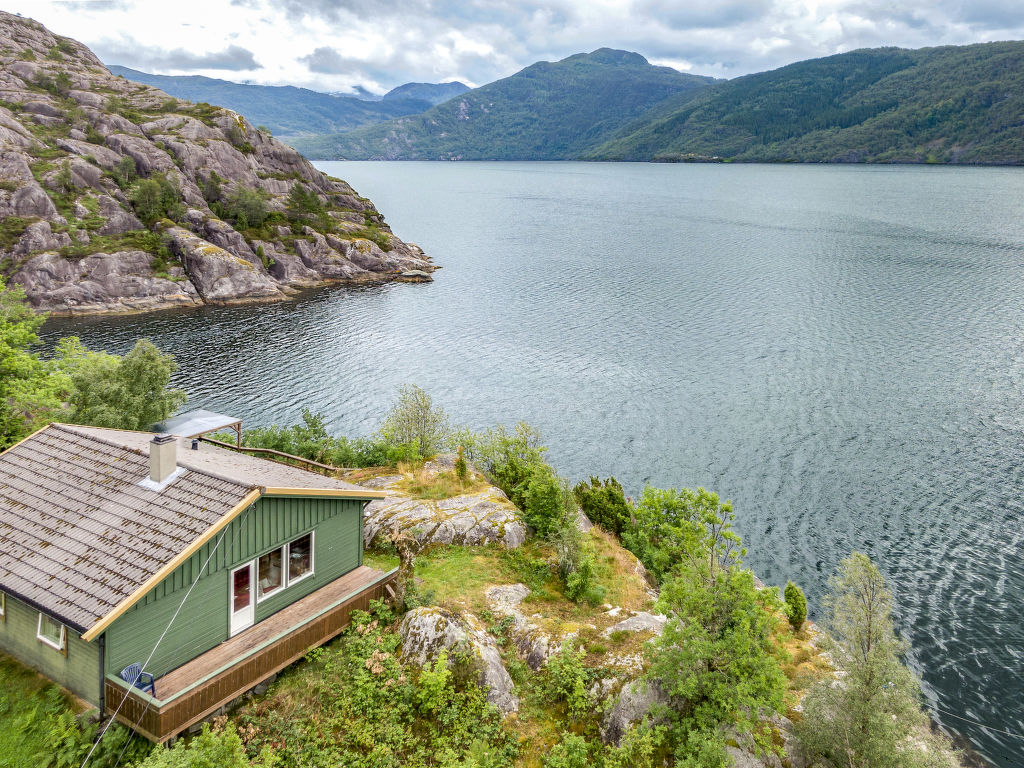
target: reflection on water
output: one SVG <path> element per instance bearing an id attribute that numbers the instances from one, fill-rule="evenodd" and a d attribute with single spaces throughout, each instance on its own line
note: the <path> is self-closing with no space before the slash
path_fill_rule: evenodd
<path id="1" fill-rule="evenodd" d="M 897 592 L 899 629 L 912 641 L 912 663 L 924 676 L 931 705 L 1016 733 L 1024 733 L 1024 703 L 1019 696 L 1024 634 L 1024 554 L 1022 550 L 1022 370 L 1024 366 L 1024 218 L 1020 214 L 1024 176 L 1018 169 L 653 165 L 545 163 L 322 163 L 376 202 L 400 236 L 420 243 L 443 267 L 432 284 L 317 290 L 290 303 L 48 323 L 47 339 L 77 331 L 89 345 L 123 352 L 141 335 L 176 353 L 192 405 L 244 416 L 249 424 L 295 421 L 304 405 L 325 413 L 332 428 L 350 436 L 373 431 L 403 382 L 423 385 L 457 420 L 475 427 L 525 418 L 546 432 L 555 465 L 570 478 L 615 474 L 634 495 L 646 484 L 707 486 L 733 499 L 752 565 L 769 584 L 792 578 L 806 586 L 813 609 L 837 560 L 857 548 L 878 561 Z M 938 715 L 1002 765 L 1014 765 L 1024 742 Z"/>

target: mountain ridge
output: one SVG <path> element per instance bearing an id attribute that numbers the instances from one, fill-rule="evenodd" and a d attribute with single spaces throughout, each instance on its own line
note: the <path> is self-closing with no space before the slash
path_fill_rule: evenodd
<path id="1" fill-rule="evenodd" d="M 405 115 L 420 113 L 434 105 L 430 99 L 413 97 L 370 100 L 353 96 L 335 95 L 293 86 L 272 86 L 247 84 L 197 75 L 178 76 L 150 74 L 118 65 L 109 65 L 109 71 L 128 80 L 156 87 L 177 98 L 220 105 L 242 114 L 255 125 L 267 126 L 276 136 L 283 138 L 348 130 Z"/>
<path id="2" fill-rule="evenodd" d="M 306 155 L 319 159 L 559 159 L 574 156 L 595 145 L 653 105 L 680 92 L 697 91 L 710 85 L 714 79 L 682 73 L 667 67 L 654 66 L 638 53 L 604 48 L 592 52 L 576 54 L 556 62 L 537 62 L 512 75 L 472 90 L 423 112 L 337 135 L 296 139 L 292 144 Z"/>

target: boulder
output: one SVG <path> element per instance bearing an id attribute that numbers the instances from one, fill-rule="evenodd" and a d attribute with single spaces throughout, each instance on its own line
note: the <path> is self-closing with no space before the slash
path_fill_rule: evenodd
<path id="1" fill-rule="evenodd" d="M 520 602 L 531 592 L 523 583 L 491 587 L 485 593 L 491 610 L 498 615 L 510 617 L 514 620 L 509 632 L 520 656 L 524 658 L 528 666 L 535 672 L 540 670 L 550 656 L 558 650 L 558 644 L 552 642 L 551 636 L 526 617 L 519 609 Z"/>
<path id="2" fill-rule="evenodd" d="M 203 235 L 206 240 L 262 268 L 262 263 L 243 237 L 227 223 L 217 218 L 207 218 L 203 223 Z"/>
<path id="3" fill-rule="evenodd" d="M 99 230 L 100 235 L 111 235 L 122 234 L 126 232 L 144 229 L 142 223 L 131 213 L 121 206 L 118 202 L 108 195 L 101 195 L 98 199 L 100 213 L 106 220 Z"/>
<path id="4" fill-rule="evenodd" d="M 651 632 L 660 636 L 663 632 L 667 617 L 660 614 L 653 614 L 645 611 L 636 613 L 620 622 L 605 629 L 602 633 L 603 637 L 608 637 L 615 632 Z"/>
<path id="5" fill-rule="evenodd" d="M 111 253 L 96 253 L 77 260 L 70 260 L 51 252 L 34 256 L 18 269 L 10 281 L 25 287 L 27 301 L 36 309 L 64 314 L 82 314 L 111 311 L 115 307 L 120 311 L 138 311 L 177 306 L 193 306 L 201 303 L 194 287 L 185 277 L 181 268 L 169 269 L 170 279 L 153 276 L 151 254 L 136 250 Z"/>
<path id="6" fill-rule="evenodd" d="M 282 299 L 281 292 L 276 284 L 264 271 L 245 259 L 235 255 L 178 226 L 165 229 L 170 238 L 172 250 L 179 256 L 190 279 L 205 302 L 222 302 Z"/>
<path id="7" fill-rule="evenodd" d="M 27 226 L 12 251 L 13 256 L 26 256 L 31 253 L 50 250 L 56 250 L 71 244 L 71 237 L 66 233 L 54 233 L 51 228 L 50 223 L 46 221 L 36 221 Z"/>
<path id="8" fill-rule="evenodd" d="M 506 714 L 518 711 L 519 703 L 512 680 L 502 663 L 497 647 L 483 625 L 471 614 L 456 614 L 440 607 L 421 607 L 408 612 L 399 625 L 398 632 L 402 639 L 401 654 L 405 661 L 421 666 L 436 659 L 442 651 L 449 651 L 449 664 L 455 665 L 455 652 L 464 652 L 478 673 L 480 685 L 485 688 L 487 701 Z"/>
<path id="9" fill-rule="evenodd" d="M 414 499 L 398 494 L 370 502 L 365 511 L 365 539 L 369 547 L 380 533 L 386 535 L 395 527 L 414 536 L 421 545 L 429 543 L 479 545 L 496 542 L 509 549 L 520 547 L 526 541 L 526 529 L 517 510 L 498 489 L 489 489 L 484 492 L 458 496 L 441 500 Z"/>
<path id="10" fill-rule="evenodd" d="M 635 725 L 651 715 L 651 710 L 657 705 L 668 705 L 669 697 L 656 681 L 635 680 L 623 686 L 614 704 L 605 716 L 600 729 L 602 740 L 606 743 L 618 744 L 629 728 Z"/>
<path id="11" fill-rule="evenodd" d="M 57 209 L 49 196 L 39 184 L 33 181 L 25 184 L 14 191 L 11 197 L 10 206 L 15 216 L 24 217 L 35 217 L 44 218 L 52 221 L 63 220 L 59 215 Z"/>

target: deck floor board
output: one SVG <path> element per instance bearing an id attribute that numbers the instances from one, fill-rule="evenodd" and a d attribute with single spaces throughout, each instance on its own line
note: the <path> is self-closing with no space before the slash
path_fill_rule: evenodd
<path id="1" fill-rule="evenodd" d="M 365 566 L 361 566 L 229 639 L 212 649 L 159 678 L 155 682 L 155 695 L 157 699 L 165 700 L 198 681 L 216 672 L 266 642 L 284 633 L 301 628 L 308 621 L 310 616 L 351 594 L 362 590 L 382 577 L 382 572 Z"/>

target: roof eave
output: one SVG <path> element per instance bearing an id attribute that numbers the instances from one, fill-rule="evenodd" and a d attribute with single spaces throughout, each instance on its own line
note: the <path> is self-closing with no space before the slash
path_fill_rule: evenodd
<path id="1" fill-rule="evenodd" d="M 264 487 L 264 493 L 268 496 L 295 496 L 318 497 L 329 497 L 345 499 L 364 500 L 385 499 L 387 495 L 385 491 L 358 488 L 348 489 L 318 488 L 286 487 Z"/>

